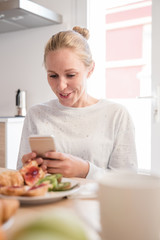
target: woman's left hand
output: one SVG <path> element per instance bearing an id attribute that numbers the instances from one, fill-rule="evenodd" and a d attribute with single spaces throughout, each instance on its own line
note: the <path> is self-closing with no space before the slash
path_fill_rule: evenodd
<path id="1" fill-rule="evenodd" d="M 46 158 L 43 161 L 42 167 L 47 169 L 47 172 L 51 174 L 60 173 L 65 177 L 79 177 L 84 178 L 87 176 L 89 169 L 89 165 L 88 161 L 86 161 L 80 158 L 69 154 L 57 152 L 49 152 L 45 154 Z"/>

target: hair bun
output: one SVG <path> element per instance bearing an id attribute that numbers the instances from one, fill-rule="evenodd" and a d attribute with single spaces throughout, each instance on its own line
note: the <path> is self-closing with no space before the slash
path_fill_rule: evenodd
<path id="1" fill-rule="evenodd" d="M 82 28 L 78 26 L 75 26 L 73 29 L 73 31 L 77 32 L 82 35 L 82 36 L 88 40 L 89 38 L 89 30 L 86 28 Z"/>

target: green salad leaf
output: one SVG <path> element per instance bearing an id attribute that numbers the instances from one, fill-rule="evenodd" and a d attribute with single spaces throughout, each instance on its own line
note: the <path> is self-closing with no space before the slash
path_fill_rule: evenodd
<path id="1" fill-rule="evenodd" d="M 71 183 L 69 182 L 62 182 L 62 176 L 63 178 L 62 174 L 50 174 L 52 175 L 48 175 L 38 181 L 37 185 L 42 184 L 40 183 L 45 183 L 45 182 L 49 184 L 50 184 L 49 191 L 62 191 L 71 189 Z"/>

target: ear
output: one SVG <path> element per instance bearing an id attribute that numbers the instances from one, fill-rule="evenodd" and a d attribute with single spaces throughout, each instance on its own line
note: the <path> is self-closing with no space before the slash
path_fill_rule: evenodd
<path id="1" fill-rule="evenodd" d="M 89 68 L 89 69 L 87 77 L 88 79 L 92 74 L 93 73 L 95 66 L 95 62 L 93 60 L 92 63 L 90 67 Z"/>

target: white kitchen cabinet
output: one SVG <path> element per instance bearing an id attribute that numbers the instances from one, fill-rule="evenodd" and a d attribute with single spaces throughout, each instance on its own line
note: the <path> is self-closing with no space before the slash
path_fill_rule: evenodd
<path id="1" fill-rule="evenodd" d="M 24 121 L 24 117 L 1 117 L 0 120 L 0 167 L 4 167 L 10 169 L 16 169 L 18 155 L 20 142 L 23 125 Z"/>

